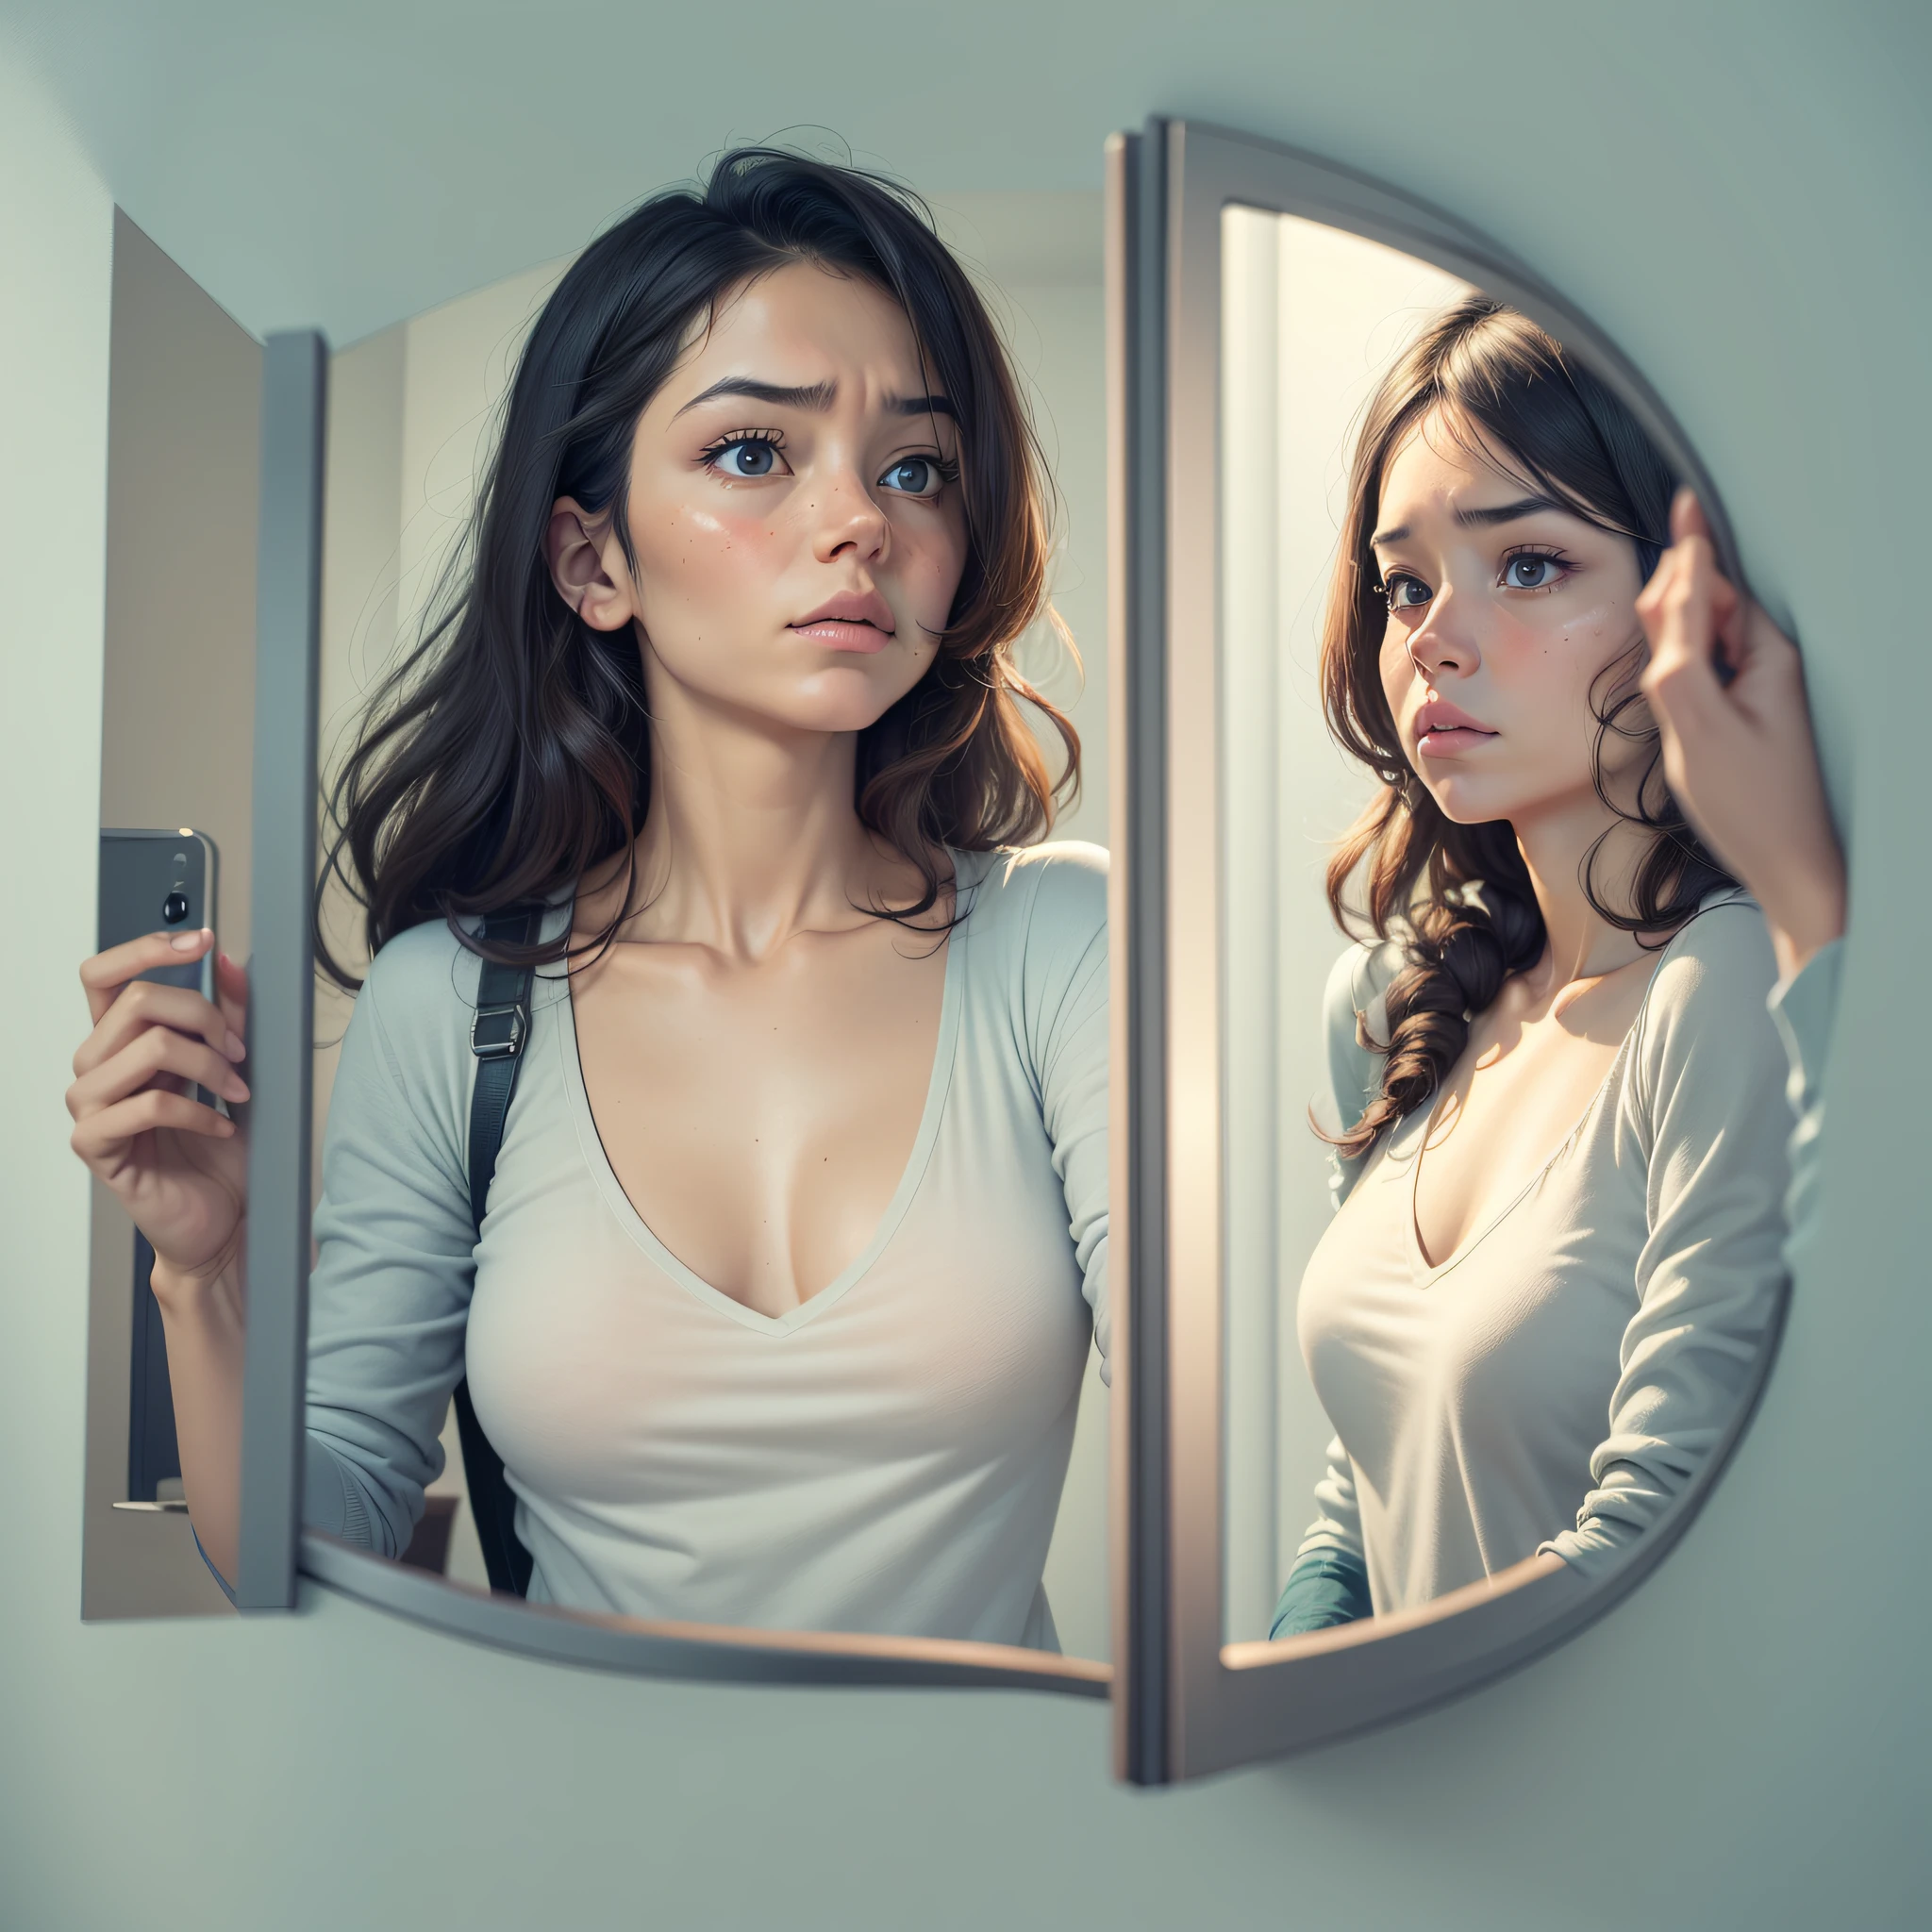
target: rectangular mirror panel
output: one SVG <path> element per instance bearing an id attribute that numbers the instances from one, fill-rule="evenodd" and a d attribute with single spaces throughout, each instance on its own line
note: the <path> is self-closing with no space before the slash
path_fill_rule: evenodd
<path id="1" fill-rule="evenodd" d="M 101 825 L 172 834 L 159 841 L 123 841 L 104 858 L 103 905 L 115 940 L 164 927 L 164 902 L 175 877 L 152 872 L 184 851 L 188 891 L 213 871 L 212 904 L 192 907 L 184 924 L 214 924 L 221 948 L 242 959 L 250 953 L 256 535 L 261 347 L 119 210 L 114 232 L 101 806 Z M 180 1497 L 178 1456 L 159 1313 L 145 1282 L 149 1252 L 111 1191 L 93 1182 L 83 1615 L 92 1618 L 226 1612 L 228 1604 L 196 1552 Z M 75 1041 L 86 1029 L 85 1010 L 75 1002 Z M 201 839 L 215 857 L 204 866 Z"/>
<path id="2" fill-rule="evenodd" d="M 1788 1061 L 1768 1010 L 1776 975 L 1763 918 L 1677 813 L 1640 695 L 1639 591 L 1665 549 L 1677 478 L 1708 504 L 1718 557 L 1733 556 L 1714 491 L 1665 408 L 1596 329 L 1518 263 L 1440 212 L 1292 150 L 1181 123 L 1153 124 L 1133 151 L 1165 221 L 1115 224 L 1136 249 L 1122 340 L 1143 345 L 1127 389 L 1125 494 L 1161 532 L 1161 569 L 1130 574 L 1123 689 L 1158 691 L 1129 796 L 1148 799 L 1156 832 L 1126 855 L 1160 907 L 1151 932 L 1130 931 L 1129 1050 L 1159 1057 L 1165 1104 L 1135 1121 L 1121 1238 L 1133 1255 L 1134 1392 L 1164 1407 L 1164 1456 L 1130 1460 L 1126 1517 L 1165 1600 L 1129 1599 L 1123 1770 L 1158 1783 L 1316 1743 L 1437 1703 L 1564 1639 L 1631 1590 L 1690 1524 L 1764 1383 L 1782 1311 Z"/>
<path id="3" fill-rule="evenodd" d="M 550 263 L 410 320 L 334 355 L 331 366 L 320 715 L 323 779 L 331 781 L 353 748 L 366 698 L 416 641 L 461 545 L 502 422 L 506 392 L 529 327 L 565 267 Z M 1107 672 L 1098 645 L 1103 615 L 1101 306 L 1096 198 L 995 194 L 940 209 L 941 226 L 982 268 L 993 312 L 1011 347 L 1061 497 L 1061 545 L 1052 570 L 1055 605 L 1084 649 L 1077 661 L 1044 622 L 1021 641 L 1016 658 L 1024 675 L 1073 718 L 1083 741 L 1083 795 L 1059 817 L 1053 837 L 1105 843 Z M 1092 1354 L 1071 1399 L 1069 1457 L 1042 1578 L 1057 1646 L 1067 1658 L 1106 1659 L 1111 1644 L 1107 1563 L 1107 1393 Z M 453 1404 L 437 1443 L 441 1462 L 398 1568 L 428 1578 L 487 1589 L 489 1573 Z M 317 998 L 314 1113 L 319 1199 L 320 1152 L 354 1001 L 324 982 Z M 537 988 L 540 1062 L 521 1073 L 512 1112 L 537 1104 L 553 1071 L 558 985 L 545 979 Z M 324 926 L 340 960 L 357 974 L 367 968 L 359 908 L 332 882 L 325 897 Z M 622 1227 L 638 1218 L 605 1175 L 603 1198 Z M 595 1173 L 603 1173 L 598 1128 L 577 1119 Z M 1058 738 L 1034 722 L 1051 768 L 1058 766 Z M 836 1647 L 840 1656 L 857 1656 L 858 1637 Z M 1096 1681 L 1091 1663 L 1076 1667 L 1081 1683 Z M 756 1641 L 748 1626 L 727 1641 Z M 632 1237 L 650 1253 L 648 1229 Z M 330 1576 L 359 1574 L 338 1563 Z"/>

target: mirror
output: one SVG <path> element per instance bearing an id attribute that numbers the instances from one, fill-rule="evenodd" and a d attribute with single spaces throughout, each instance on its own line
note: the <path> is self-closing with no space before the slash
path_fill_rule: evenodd
<path id="1" fill-rule="evenodd" d="M 315 1024 L 316 1267 L 308 1314 L 306 1570 L 336 1587 L 491 1642 L 584 1661 L 696 1674 L 1023 1683 L 1104 1695 L 1110 1642 L 1106 1546 L 1106 1402 L 1086 1300 L 1105 1279 L 1107 1024 L 1103 858 L 1088 850 L 1014 923 L 1039 874 L 967 853 L 973 905 L 939 951 L 924 937 L 901 950 L 938 968 L 903 1058 L 923 1071 L 882 1092 L 904 1114 L 885 1190 L 809 1295 L 761 1301 L 735 1247 L 687 1205 L 758 1157 L 746 1113 L 738 1156 L 691 1161 L 639 1125 L 638 1093 L 684 1088 L 694 1119 L 707 1077 L 741 1111 L 761 1099 L 729 1010 L 707 1004 L 689 935 L 626 926 L 609 958 L 537 964 L 525 1014 L 479 1013 L 518 994 L 491 991 L 438 918 L 393 939 L 358 996 L 322 981 Z M 331 358 L 320 704 L 323 785 L 339 781 L 384 678 L 462 597 L 480 482 L 515 417 L 514 373 L 572 264 L 549 263 L 407 321 Z M 1097 196 L 970 196 L 939 216 L 979 276 L 1041 433 L 1062 508 L 1051 594 L 1076 641 L 1100 633 L 1102 325 Z M 745 392 L 839 379 L 838 340 L 790 320 L 776 347 L 754 332 L 676 404 L 705 417 L 671 494 L 703 473 L 714 495 L 686 527 L 710 528 L 739 502 L 706 467 L 725 455 L 747 502 L 775 446 L 802 473 L 851 430 L 834 399 Z M 1043 615 L 1017 644 L 1017 667 L 1081 735 L 1086 783 L 1053 839 L 1106 842 L 1106 667 L 1081 663 Z M 473 1045 L 518 1048 L 471 1291 L 472 1083 L 495 1077 Z M 780 1024 L 891 1041 L 891 1012 L 870 997 L 856 1016 L 749 991 L 762 1040 Z M 361 908 L 329 878 L 322 930 L 349 975 L 370 972 Z M 819 601 L 867 574 L 840 563 L 845 539 L 793 563 Z M 924 418 L 872 453 L 880 476 L 923 461 Z M 605 676 L 639 677 L 629 621 L 606 631 Z M 808 268 L 802 314 L 850 290 Z M 1005 1180 L 972 1176 L 1003 1141 L 1018 1163 Z M 1063 753 L 1039 710 L 1029 720 L 1052 772 Z M 658 1002 L 658 1029 L 627 1028 L 625 1015 Z M 814 1240 L 806 1193 L 797 1242 Z"/>
<path id="2" fill-rule="evenodd" d="M 1164 544 L 1164 584 L 1134 592 L 1117 684 L 1147 708 L 1141 772 L 1163 805 L 1126 858 L 1144 1046 L 1164 1067 L 1166 1107 L 1136 1137 L 1165 1225 L 1147 1247 L 1148 1199 L 1129 1201 L 1134 1428 L 1166 1402 L 1168 1469 L 1138 1476 L 1131 1515 L 1140 1546 L 1162 1551 L 1173 1596 L 1129 1663 L 1126 1769 L 1151 1782 L 1280 1752 L 1422 1707 L 1553 1643 L 1629 1589 L 1683 1528 L 1742 1426 L 1770 1360 L 1783 1309 L 1788 1062 L 1767 1003 L 1778 976 L 1763 918 L 1671 801 L 1638 678 L 1646 658 L 1636 599 L 1667 542 L 1674 490 L 1690 482 L 1723 532 L 1715 492 L 1665 411 L 1608 343 L 1517 263 L 1437 212 L 1269 144 L 1171 123 L 1115 151 L 1129 525 Z"/>
<path id="3" fill-rule="evenodd" d="M 212 925 L 219 948 L 244 961 L 251 954 L 256 555 L 262 349 L 126 216 L 116 210 L 113 240 L 98 945 L 118 945 L 158 931 L 190 934 Z M 227 1600 L 198 1555 L 187 1518 L 164 1317 L 152 1287 L 153 1251 L 138 1235 L 116 1191 L 97 1175 L 92 1186 L 83 1611 L 85 1618 L 227 1613 Z M 142 967 L 139 976 L 193 995 L 205 989 L 211 962 L 198 948 L 181 964 Z M 77 1046 L 90 1023 L 77 1002 L 69 1014 Z M 247 1149 L 230 1144 L 217 1156 L 239 1168 Z"/>

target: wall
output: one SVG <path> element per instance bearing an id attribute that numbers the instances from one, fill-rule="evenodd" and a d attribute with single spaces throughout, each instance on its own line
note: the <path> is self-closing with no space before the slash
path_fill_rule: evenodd
<path id="1" fill-rule="evenodd" d="M 1158 105 L 1300 141 L 1441 199 L 1537 260 L 1617 337 L 1679 408 L 1743 528 L 1751 566 L 1806 637 L 1841 806 L 1856 824 L 1856 937 L 1830 1092 L 1836 1128 L 1823 1242 L 1806 1260 L 1784 1355 L 1755 1428 L 1692 1536 L 1606 1624 L 1497 1687 L 1378 1736 L 1164 1795 L 1112 1787 L 1102 1708 L 1029 1696 L 744 1691 L 610 1680 L 455 1645 L 311 1591 L 294 1617 L 82 1626 L 78 1615 L 87 1194 L 58 1105 L 82 1017 L 72 971 L 91 941 L 100 704 L 110 194 L 23 58 L 0 57 L 0 677 L 10 731 L 0 775 L 16 899 L 35 924 L 5 968 L 12 1024 L 0 1042 L 0 1446 L 9 1560 L 0 1580 L 0 1919 L 32 1932 L 108 1926 L 986 1926 L 1905 1927 L 1923 1924 L 1932 1871 L 1924 1820 L 1932 1689 L 1922 1635 L 1932 1575 L 1915 1490 L 1928 1453 L 1922 1118 L 1932 1059 L 1916 1014 L 1928 937 L 1921 874 L 1923 761 L 1912 750 L 1932 690 L 1912 561 L 1923 547 L 1927 371 L 1924 13 L 1874 5 L 1534 9 L 1503 4 L 1250 10 L 1208 0 L 1189 10 L 1120 8 L 1086 52 L 1045 68 L 1086 141 Z M 1011 17 L 1012 48 L 1063 28 L 1037 4 Z"/>

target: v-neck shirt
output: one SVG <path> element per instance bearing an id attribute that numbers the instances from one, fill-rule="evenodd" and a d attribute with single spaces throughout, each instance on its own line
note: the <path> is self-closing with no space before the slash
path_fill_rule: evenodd
<path id="1" fill-rule="evenodd" d="M 528 1041 L 479 1238 L 471 1227 L 465 1185 L 475 959 L 441 925 L 413 928 L 384 948 L 357 1004 L 331 1102 L 309 1324 L 309 1520 L 395 1555 L 441 1461 L 437 1441 L 451 1388 L 462 1374 L 517 1498 L 517 1531 L 535 1559 L 531 1599 L 649 1618 L 958 1638 L 1053 1647 L 1041 1580 L 1069 1454 L 1091 1334 L 1107 1349 L 1107 858 L 1096 848 L 1064 844 L 954 858 L 961 919 L 949 937 L 938 1037 L 921 1120 L 896 1190 L 868 1242 L 833 1281 L 781 1317 L 762 1315 L 698 1277 L 649 1228 L 609 1168 L 584 1086 L 567 986 L 540 974 Z"/>
<path id="2" fill-rule="evenodd" d="M 1639 1013 L 1593 1099 L 1562 1144 L 1440 1265 L 1424 1256 L 1415 1221 L 1415 1174 L 1433 1108 L 1418 1108 L 1341 1179 L 1342 1203 L 1305 1271 L 1296 1317 L 1304 1358 L 1337 1435 L 1316 1497 L 1321 1512 L 1297 1555 L 1327 1550 L 1361 1559 L 1377 1613 L 1415 1607 L 1548 1549 L 1588 1573 L 1607 1562 L 1668 1507 L 1730 1423 L 1783 1289 L 1781 1203 L 1789 1176 L 1786 1057 L 1765 1002 L 1776 975 L 1760 912 L 1740 894 L 1714 895 L 1660 952 Z M 1379 1086 L 1380 1059 L 1358 1045 L 1358 1011 L 1374 1030 L 1381 988 L 1400 959 L 1358 950 L 1343 961 L 1330 988 L 1331 1118 L 1354 1120 Z"/>

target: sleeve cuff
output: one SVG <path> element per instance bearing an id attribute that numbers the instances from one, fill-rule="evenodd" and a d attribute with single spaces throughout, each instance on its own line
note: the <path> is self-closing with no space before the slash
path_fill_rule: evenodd
<path id="1" fill-rule="evenodd" d="M 193 1537 L 196 1549 L 204 1564 L 231 1606 L 236 1604 L 235 1591 L 209 1558 L 191 1521 L 191 1533 Z"/>
<path id="2" fill-rule="evenodd" d="M 1788 1095 L 1795 1114 L 1802 1118 L 1817 1106 L 1824 1071 L 1829 1053 L 1837 1007 L 1844 942 L 1842 937 L 1819 949 L 1794 976 L 1775 987 L 1766 1002 L 1786 1050 L 1790 1068 Z"/>
<path id="3" fill-rule="evenodd" d="M 1351 1553 L 1322 1549 L 1304 1556 L 1296 1562 L 1275 1608 L 1269 1634 L 1271 1641 L 1330 1627 L 1374 1615 L 1367 1577 L 1361 1559 Z"/>

